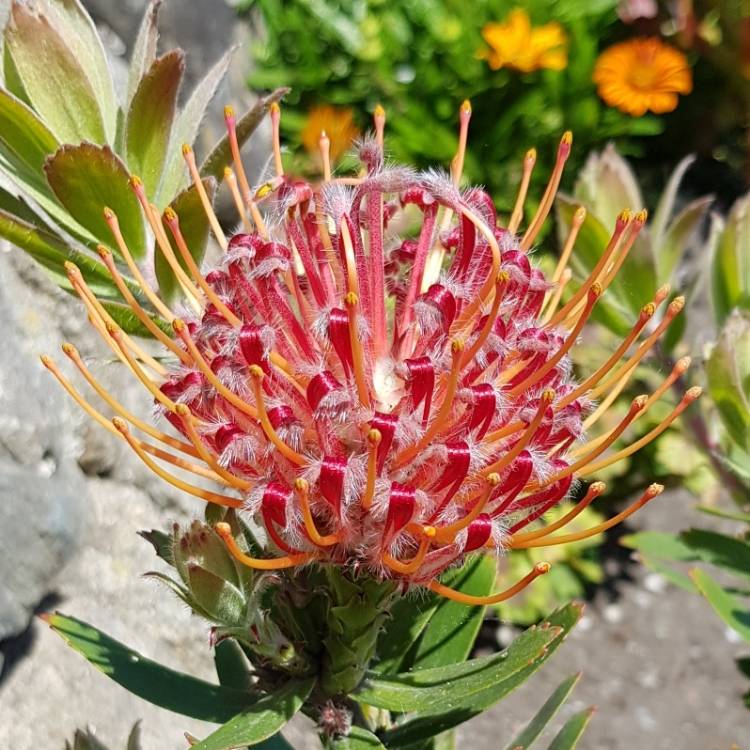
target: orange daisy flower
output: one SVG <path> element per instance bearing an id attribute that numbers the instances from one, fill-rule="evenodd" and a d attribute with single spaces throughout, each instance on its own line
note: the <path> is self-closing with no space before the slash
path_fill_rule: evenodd
<path id="1" fill-rule="evenodd" d="M 635 117 L 643 116 L 649 110 L 659 115 L 676 109 L 679 94 L 689 94 L 692 90 L 692 76 L 685 54 L 656 38 L 639 38 L 616 44 L 601 52 L 594 69 L 593 80 L 597 84 L 599 96 L 610 106 Z"/>
<path id="2" fill-rule="evenodd" d="M 330 141 L 330 158 L 335 163 L 351 146 L 354 141 L 359 137 L 360 133 L 354 121 L 353 109 L 347 108 L 341 108 L 328 105 L 321 105 L 314 108 L 309 112 L 306 123 L 301 133 L 302 143 L 307 152 L 314 156 L 319 155 L 321 134 L 325 133 Z"/>
<path id="3" fill-rule="evenodd" d="M 508 16 L 504 23 L 489 23 L 484 26 L 481 33 L 489 48 L 479 54 L 488 61 L 488 65 L 495 71 L 503 67 L 513 68 L 522 72 L 530 72 L 541 69 L 563 70 L 567 65 L 567 36 L 558 22 L 549 23 L 539 27 L 532 27 L 528 13 L 517 7 Z"/>

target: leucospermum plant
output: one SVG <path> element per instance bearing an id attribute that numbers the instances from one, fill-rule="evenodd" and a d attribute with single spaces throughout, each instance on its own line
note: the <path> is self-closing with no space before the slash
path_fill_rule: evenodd
<path id="1" fill-rule="evenodd" d="M 516 550 L 545 548 L 586 539 L 617 525 L 663 491 L 652 484 L 626 509 L 594 528 L 564 531 L 605 489 L 604 483 L 584 481 L 659 436 L 700 394 L 691 388 L 645 438 L 618 448 L 621 436 L 659 401 L 682 371 L 677 367 L 653 393 L 635 398 L 622 420 L 595 435 L 592 428 L 607 412 L 607 393 L 643 360 L 683 307 L 664 287 L 645 303 L 620 345 L 590 375 L 575 377 L 569 355 L 593 311 L 623 265 L 645 222 L 645 212 L 618 214 L 602 258 L 571 295 L 563 282 L 584 214 L 576 213 L 557 268 L 549 279 L 533 265 L 529 254 L 551 210 L 573 139 L 563 135 L 551 176 L 534 214 L 521 230 L 535 154 L 528 153 L 514 210 L 502 220 L 484 190 L 460 187 L 472 108 L 465 101 L 460 110 L 459 144 L 449 172 L 419 172 L 384 159 L 385 111 L 377 108 L 373 132 L 356 149 L 362 167 L 355 175 L 332 174 L 327 134 L 320 134 L 321 180 L 309 183 L 286 173 L 279 135 L 281 110 L 270 102 L 273 174 L 252 186 L 241 161 L 239 123 L 231 107 L 224 112 L 228 133 L 215 158 L 227 155 L 223 176 L 237 209 L 238 230 L 226 232 L 212 208 L 212 196 L 189 144 L 182 149 L 194 205 L 199 205 L 221 255 L 215 264 L 202 268 L 178 204 L 159 210 L 147 181 L 133 174 L 98 211 L 109 238 L 96 246 L 101 267 L 137 326 L 122 327 L 87 276 L 89 265 L 65 261 L 65 277 L 105 345 L 143 387 L 164 425 L 141 419 L 123 406 L 69 343 L 62 350 L 98 402 L 94 403 L 49 355 L 41 360 L 72 398 L 103 428 L 127 443 L 148 468 L 172 485 L 206 503 L 205 519 L 168 532 L 143 532 L 175 574 L 152 573 L 209 623 L 221 686 L 211 685 L 153 663 L 87 624 L 58 614 L 45 616 L 51 626 L 112 679 L 159 706 L 224 725 L 202 741 L 188 738 L 198 750 L 223 750 L 266 742 L 287 748 L 279 731 L 298 710 L 314 719 L 325 747 L 445 747 L 445 733 L 504 698 L 547 659 L 580 616 L 580 607 L 569 604 L 523 634 L 504 653 L 467 661 L 485 606 L 508 600 L 550 569 L 541 561 L 504 591 L 492 591 L 496 557 Z M 118 208 L 134 203 L 155 244 L 155 273 L 133 252 Z M 575 685 L 576 676 L 562 684 L 511 747 L 528 747 Z M 552 745 L 572 748 L 591 716 L 588 710 L 569 718 Z M 572 508 L 544 526 L 544 515 L 572 496 Z M 148 333 L 162 350 L 157 356 L 134 333 Z"/>

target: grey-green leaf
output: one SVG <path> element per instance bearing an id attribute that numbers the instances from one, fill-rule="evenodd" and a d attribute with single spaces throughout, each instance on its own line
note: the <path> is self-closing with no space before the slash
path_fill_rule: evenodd
<path id="1" fill-rule="evenodd" d="M 185 67 L 184 54 L 181 50 L 173 50 L 156 59 L 140 82 L 129 107 L 125 128 L 125 144 L 128 168 L 142 179 L 147 195 L 151 201 L 155 198 L 166 160 L 177 103 L 177 98 Z"/>
<path id="2" fill-rule="evenodd" d="M 10 19 L 5 34 L 6 43 L 25 91 L 32 105 L 60 142 L 76 143 L 84 139 L 103 144 L 106 139 L 106 129 L 95 91 L 83 67 L 83 61 L 77 58 L 74 51 L 53 25 L 48 17 L 34 12 L 27 6 L 15 1 L 12 7 Z"/>
<path id="3" fill-rule="evenodd" d="M 573 750 L 577 745 L 590 720 L 596 710 L 592 707 L 584 710 L 576 714 L 569 719 L 555 737 L 547 750 Z"/>
<path id="4" fill-rule="evenodd" d="M 139 82 L 146 72 L 150 68 L 156 57 L 158 38 L 158 14 L 163 0 L 151 0 L 145 12 L 132 50 L 128 81 L 128 87 L 126 104 L 129 106 L 138 87 Z"/>
<path id="5" fill-rule="evenodd" d="M 723 588 L 705 571 L 698 569 L 690 570 L 690 576 L 698 588 L 724 622 L 741 636 L 745 641 L 750 642 L 750 608 L 742 605 L 739 600 Z"/>
<path id="6" fill-rule="evenodd" d="M 250 137 L 270 109 L 271 104 L 279 101 L 289 92 L 289 88 L 278 88 L 265 97 L 261 97 L 251 108 L 239 118 L 236 124 L 237 138 L 240 146 Z M 218 179 L 222 178 L 224 168 L 232 161 L 229 140 L 226 134 L 212 149 L 200 168 L 201 176 L 212 176 Z"/>
<path id="7" fill-rule="evenodd" d="M 565 680 L 559 685 L 524 729 L 508 746 L 507 750 L 527 750 L 544 730 L 566 700 L 580 679 L 582 672 L 578 672 Z"/>
<path id="8" fill-rule="evenodd" d="M 33 173 L 40 177 L 45 159 L 58 148 L 58 141 L 51 132 L 28 106 L 5 90 L 0 89 L 0 140 L 5 147 L 10 152 Z"/>
<path id="9" fill-rule="evenodd" d="M 251 694 L 214 685 L 170 669 L 146 658 L 84 622 L 58 613 L 44 616 L 44 620 L 76 651 L 104 674 L 132 693 L 158 706 L 177 713 L 210 722 L 224 722 L 252 703 L 256 698 Z"/>
<path id="10" fill-rule="evenodd" d="M 123 236 L 132 255 L 138 260 L 145 254 L 146 236 L 140 205 L 129 185 L 129 173 L 122 162 L 109 146 L 98 147 L 88 142 L 76 146 L 64 145 L 46 162 L 45 167 L 48 182 L 58 199 L 78 223 L 84 227 L 102 243 L 115 249 L 112 235 L 104 218 L 103 209 L 108 206 L 117 215 Z"/>
<path id="11" fill-rule="evenodd" d="M 314 678 L 300 680 L 292 680 L 277 690 L 261 698 L 251 706 L 235 716 L 204 740 L 193 746 L 193 750 L 226 750 L 256 744 L 273 736 L 288 722 L 301 707 L 313 688 Z"/>
<path id="12" fill-rule="evenodd" d="M 385 750 L 385 746 L 380 741 L 376 735 L 369 731 L 363 728 L 354 726 L 349 735 L 330 741 L 327 746 L 331 750 Z"/>

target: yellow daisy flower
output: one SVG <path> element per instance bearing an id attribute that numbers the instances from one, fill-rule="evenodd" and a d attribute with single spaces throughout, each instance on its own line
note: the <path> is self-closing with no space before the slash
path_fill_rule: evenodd
<path id="1" fill-rule="evenodd" d="M 304 147 L 312 156 L 318 156 L 320 152 L 320 137 L 324 131 L 330 141 L 330 158 L 334 163 L 350 148 L 353 142 L 360 134 L 354 120 L 353 110 L 349 108 L 341 108 L 328 105 L 319 105 L 310 111 L 305 125 L 301 133 L 301 139 Z"/>
<path id="2" fill-rule="evenodd" d="M 541 69 L 563 70 L 567 65 L 567 37 L 560 23 L 553 22 L 537 27 L 532 27 L 528 13 L 517 7 L 508 16 L 503 23 L 496 22 L 485 24 L 481 33 L 489 48 L 481 53 L 493 70 L 508 67 L 524 72 L 530 72 Z"/>
<path id="3" fill-rule="evenodd" d="M 601 52 L 594 69 L 593 80 L 597 84 L 599 96 L 610 106 L 635 117 L 643 116 L 649 110 L 659 115 L 676 109 L 679 94 L 689 94 L 692 89 L 692 76 L 685 54 L 656 38 L 639 38 L 616 44 Z"/>

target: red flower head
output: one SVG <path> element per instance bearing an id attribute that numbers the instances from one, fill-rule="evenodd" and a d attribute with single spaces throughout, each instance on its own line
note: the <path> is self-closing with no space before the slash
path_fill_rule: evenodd
<path id="1" fill-rule="evenodd" d="M 471 110 L 467 102 L 461 107 L 459 147 L 449 175 L 387 165 L 383 156 L 384 110 L 375 112 L 376 135 L 359 144 L 363 173 L 352 178 L 332 178 L 325 136 L 320 139 L 324 178 L 319 186 L 291 178 L 283 170 L 278 134 L 279 109 L 272 107 L 276 177 L 252 191 L 240 162 L 233 112 L 225 113 L 236 174 L 226 171 L 245 229 L 227 239 L 214 215 L 189 148 L 184 155 L 223 255 L 216 268 L 199 270 L 182 235 L 178 216 L 168 208 L 161 222 L 137 177 L 131 181 L 159 245 L 195 313 L 181 319 L 166 306 L 132 261 L 112 211 L 104 210 L 117 246 L 153 308 L 172 322 L 173 337 L 157 327 L 124 283 L 108 249 L 100 253 L 132 311 L 167 349 L 169 365 L 153 359 L 115 324 L 72 265 L 68 276 L 105 341 L 155 398 L 159 410 L 178 434 L 166 434 L 126 412 L 93 377 L 71 345 L 64 349 L 92 387 L 119 415 L 112 424 L 84 400 L 47 357 L 45 363 L 91 416 L 125 439 L 148 466 L 174 485 L 209 502 L 250 513 L 266 531 L 268 554 L 252 558 L 234 539 L 226 523 L 216 527 L 234 557 L 257 569 L 289 568 L 314 562 L 347 566 L 418 585 L 470 604 L 497 602 L 517 592 L 549 566 L 539 565 L 510 590 L 483 599 L 455 592 L 437 581 L 442 572 L 471 553 L 562 544 L 612 527 L 662 491 L 655 484 L 620 515 L 585 533 L 554 535 L 605 489 L 601 482 L 593 482 L 572 510 L 553 524 L 534 531 L 524 529 L 570 495 L 574 483 L 629 455 L 662 432 L 699 393 L 692 388 L 661 424 L 636 443 L 608 452 L 632 423 L 645 413 L 688 365 L 683 359 L 654 395 L 637 397 L 620 423 L 595 438 L 588 433 L 681 308 L 682 298 L 672 300 L 657 325 L 651 320 L 670 290 L 662 288 L 644 308 L 622 345 L 582 383 L 574 377 L 569 354 L 598 301 L 625 260 L 645 221 L 645 212 L 620 214 L 606 250 L 588 278 L 566 296 L 567 264 L 586 212 L 577 212 L 558 267 L 548 280 L 527 255 L 550 211 L 571 145 L 570 133 L 563 136 L 549 184 L 525 232 L 518 232 L 535 154 L 527 154 L 518 199 L 509 221 L 501 221 L 485 191 L 459 188 Z M 222 490 L 208 490 L 175 476 L 168 464 L 216 482 Z"/>

